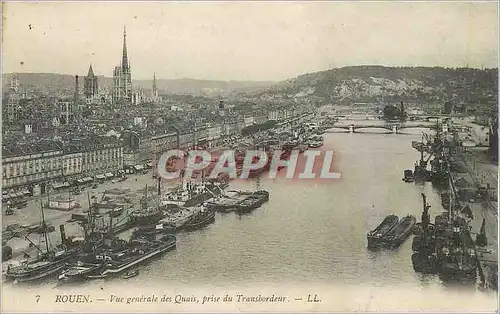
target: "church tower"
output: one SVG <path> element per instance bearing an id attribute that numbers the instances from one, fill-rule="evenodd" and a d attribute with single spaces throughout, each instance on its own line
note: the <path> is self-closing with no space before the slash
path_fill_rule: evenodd
<path id="1" fill-rule="evenodd" d="M 87 100 L 91 100 L 93 98 L 98 95 L 98 79 L 96 75 L 95 77 L 93 70 L 92 65 L 91 63 L 87 75 L 84 79 L 84 93 L 85 97 Z"/>
<path id="2" fill-rule="evenodd" d="M 124 26 L 123 41 L 123 47 L 121 65 L 115 67 L 113 74 L 113 96 L 112 94 L 113 103 L 122 102 L 132 102 L 132 93 L 131 70 L 130 63 L 128 59 L 128 55 L 126 41 L 126 29 Z"/>
<path id="3" fill-rule="evenodd" d="M 156 82 L 156 76 L 154 72 L 153 83 L 152 90 L 152 94 L 154 101 L 157 101 L 158 99 L 158 92 Z"/>

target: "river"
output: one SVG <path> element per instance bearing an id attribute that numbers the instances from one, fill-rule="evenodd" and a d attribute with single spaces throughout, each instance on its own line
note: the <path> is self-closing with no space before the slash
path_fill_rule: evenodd
<path id="1" fill-rule="evenodd" d="M 278 285 L 282 288 L 303 286 L 316 287 L 345 287 L 341 310 L 354 310 L 359 298 L 366 302 L 362 288 L 399 289 L 415 295 L 421 301 L 428 297 L 447 302 L 447 293 L 459 288 L 445 286 L 437 276 L 424 276 L 413 271 L 411 260 L 411 238 L 397 249 L 374 252 L 367 251 L 366 233 L 380 223 L 388 213 L 400 216 L 411 214 L 420 219 L 422 204 L 421 193 L 425 193 L 431 208 L 431 218 L 442 211 L 439 196 L 429 183 L 423 185 L 405 183 L 401 180 L 404 169 L 412 168 L 420 154 L 411 147 L 411 141 L 420 139 L 422 130 L 415 129 L 407 131 L 413 134 L 337 133 L 326 134 L 323 148 L 335 150 L 335 166 L 342 174 L 342 178 L 328 183 L 320 183 L 269 179 L 263 178 L 259 185 L 270 192 L 270 201 L 248 215 L 240 216 L 233 213 L 217 215 L 215 223 L 202 230 L 178 234 L 177 250 L 166 253 L 162 258 L 140 267 L 140 275 L 128 280 L 132 287 L 143 287 L 210 286 L 221 289 L 236 287 L 249 289 L 264 285 Z M 82 285 L 93 289 L 122 290 L 124 279 L 117 278 L 105 281 L 89 281 Z M 393 304 L 391 299 L 361 310 L 385 310 L 410 309 L 410 301 Z M 481 309 L 495 308 L 495 298 L 481 294 L 480 299 Z M 256 183 L 252 181 L 237 181 L 230 187 L 240 189 L 254 189 Z M 414 309 L 454 309 L 453 305 L 429 308 L 418 302 Z M 461 288 L 468 295 L 474 295 L 478 293 L 474 288 Z M 464 305 L 455 304 L 458 309 L 464 309 Z"/>

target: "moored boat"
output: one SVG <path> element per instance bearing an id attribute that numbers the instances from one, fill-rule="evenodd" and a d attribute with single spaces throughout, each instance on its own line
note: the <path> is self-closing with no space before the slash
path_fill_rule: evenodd
<path id="1" fill-rule="evenodd" d="M 45 239 L 45 251 L 44 251 L 27 237 L 26 238 L 38 251 L 38 257 L 24 261 L 20 265 L 16 266 L 7 265 L 7 270 L 5 275 L 7 279 L 19 282 L 36 280 L 50 276 L 58 272 L 69 262 L 73 259 L 78 248 L 73 248 L 69 249 L 66 245 L 62 244 L 58 245 L 53 248 L 49 248 L 48 230 L 47 225 L 45 222 L 43 205 L 41 207 L 42 228 Z M 64 240 L 65 236 L 61 230 L 61 236 Z"/>
<path id="2" fill-rule="evenodd" d="M 128 279 L 136 276 L 139 274 L 139 270 L 135 270 L 127 272 L 124 276 L 124 279 Z"/>
<path id="3" fill-rule="evenodd" d="M 323 146 L 323 142 L 321 141 L 311 141 L 310 143 L 309 141 L 308 147 L 311 148 L 319 148 Z"/>
<path id="4" fill-rule="evenodd" d="M 367 234 L 368 248 L 375 248 L 379 246 L 382 242 L 383 237 L 397 225 L 400 219 L 395 215 L 388 215 L 378 226 Z"/>
<path id="5" fill-rule="evenodd" d="M 197 213 L 193 215 L 189 221 L 185 224 L 184 229 L 191 231 L 192 230 L 196 230 L 200 228 L 204 227 L 211 223 L 215 222 L 215 210 L 206 208 L 205 207 L 201 207 Z"/>
<path id="6" fill-rule="evenodd" d="M 407 169 L 405 170 L 404 171 L 404 176 L 402 180 L 405 182 L 409 183 L 410 182 L 414 182 L 415 180 L 413 172 L 411 169 Z"/>
<path id="7" fill-rule="evenodd" d="M 382 239 L 386 247 L 390 247 L 392 248 L 400 246 L 403 242 L 407 239 L 416 223 L 416 219 L 413 215 L 409 215 L 402 218 L 395 227 L 390 230 Z"/>
<path id="8" fill-rule="evenodd" d="M 240 213 L 248 213 L 259 207 L 267 201 L 269 200 L 269 194 L 267 191 L 261 190 L 255 192 L 238 203 L 237 211 Z"/>
<path id="9" fill-rule="evenodd" d="M 7 279 L 14 280 L 18 282 L 31 281 L 44 278 L 55 274 L 65 267 L 67 263 L 73 259 L 75 252 L 64 250 L 42 254 L 37 259 L 22 262 L 20 266 L 7 266 L 7 270 L 5 275 Z"/>
<path id="10" fill-rule="evenodd" d="M 104 268 L 105 264 L 103 263 L 84 263 L 80 261 L 72 265 L 60 274 L 58 279 L 63 282 L 76 281 L 84 280 L 88 276 L 97 273 Z"/>
<path id="11" fill-rule="evenodd" d="M 106 267 L 98 275 L 87 276 L 87 278 L 105 278 L 109 276 L 116 275 L 128 270 L 133 267 L 176 247 L 176 237 L 172 235 L 166 235 L 157 240 L 135 239 L 130 241 L 125 249 L 119 252 L 109 252 L 105 253 L 106 261 Z"/>

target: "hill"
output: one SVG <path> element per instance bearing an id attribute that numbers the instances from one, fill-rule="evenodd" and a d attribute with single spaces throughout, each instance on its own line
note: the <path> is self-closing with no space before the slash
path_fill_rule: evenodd
<path id="1" fill-rule="evenodd" d="M 425 102 L 440 103 L 446 101 L 452 101 L 458 103 L 496 103 L 498 92 L 498 76 L 497 69 L 485 69 L 429 67 L 395 67 L 373 66 L 351 66 L 313 73 L 305 74 L 272 86 L 261 91 L 241 94 L 241 96 L 265 99 L 311 99 L 321 103 L 381 102 L 397 102 L 401 101 L 421 103 Z"/>

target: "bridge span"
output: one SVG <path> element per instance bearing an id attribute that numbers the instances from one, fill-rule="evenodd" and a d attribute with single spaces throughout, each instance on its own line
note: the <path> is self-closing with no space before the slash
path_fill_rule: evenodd
<path id="1" fill-rule="evenodd" d="M 384 129 L 394 134 L 402 133 L 402 130 L 406 129 L 415 128 L 424 128 L 432 130 L 436 130 L 437 128 L 436 124 L 432 123 L 388 123 L 378 122 L 372 121 L 374 122 L 360 123 L 355 124 L 353 123 L 349 124 L 341 123 L 328 123 L 322 124 L 319 126 L 326 130 L 327 133 L 331 133 L 335 132 L 334 129 L 338 129 L 345 130 L 346 133 L 356 133 L 356 130 L 367 129 Z M 445 133 L 449 131 L 448 125 L 444 124 L 442 126 L 442 131 Z"/>

